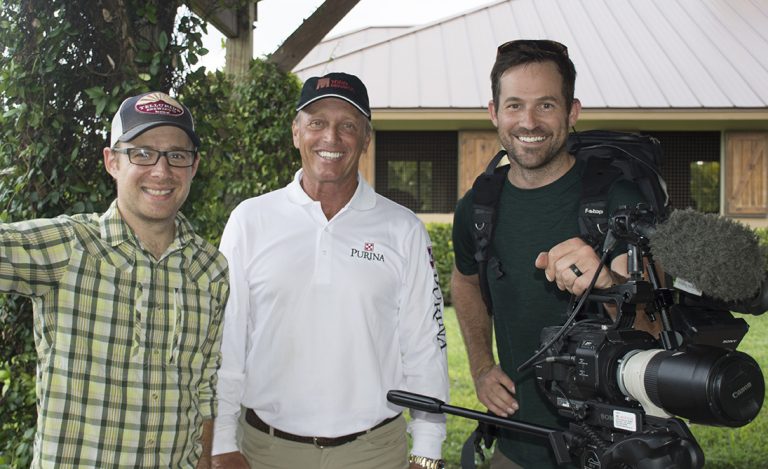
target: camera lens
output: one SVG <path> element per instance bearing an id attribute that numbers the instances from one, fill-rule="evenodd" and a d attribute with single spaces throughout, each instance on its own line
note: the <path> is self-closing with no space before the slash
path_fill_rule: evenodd
<path id="1" fill-rule="evenodd" d="M 619 385 L 623 392 L 643 404 L 644 409 L 649 402 L 672 415 L 679 416 L 701 424 L 737 427 L 747 424 L 758 415 L 764 400 L 765 385 L 760 367 L 753 358 L 744 353 L 710 346 L 692 345 L 681 351 L 649 350 L 628 354 L 620 367 Z"/>

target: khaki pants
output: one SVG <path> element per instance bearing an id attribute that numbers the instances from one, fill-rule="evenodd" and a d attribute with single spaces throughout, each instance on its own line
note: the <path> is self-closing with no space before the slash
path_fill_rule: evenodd
<path id="1" fill-rule="evenodd" d="M 358 438 L 350 443 L 334 447 L 318 448 L 313 445 L 281 439 L 255 429 L 241 418 L 240 422 L 241 438 L 240 449 L 250 465 L 251 469 L 407 469 L 408 449 L 405 419 L 402 415 L 394 421 Z"/>

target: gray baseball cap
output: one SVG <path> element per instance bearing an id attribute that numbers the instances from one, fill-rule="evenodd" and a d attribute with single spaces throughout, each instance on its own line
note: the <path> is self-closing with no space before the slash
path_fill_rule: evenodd
<path id="1" fill-rule="evenodd" d="M 167 125 L 178 127 L 188 134 L 197 149 L 200 145 L 200 140 L 195 131 L 194 121 L 188 108 L 167 94 L 155 91 L 128 98 L 123 101 L 112 121 L 111 134 L 111 146 L 115 146 L 116 142 L 127 142 L 148 130 L 157 127 Z"/>

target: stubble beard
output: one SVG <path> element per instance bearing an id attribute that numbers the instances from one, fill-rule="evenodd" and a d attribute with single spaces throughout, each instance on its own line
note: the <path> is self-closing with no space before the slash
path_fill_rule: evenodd
<path id="1" fill-rule="evenodd" d="M 517 165 L 524 171 L 539 171 L 547 168 L 562 155 L 566 155 L 566 142 L 564 141 L 556 147 L 550 146 L 544 148 L 533 150 L 518 149 L 515 144 L 516 137 L 510 135 L 509 139 L 504 146 L 510 160 Z"/>

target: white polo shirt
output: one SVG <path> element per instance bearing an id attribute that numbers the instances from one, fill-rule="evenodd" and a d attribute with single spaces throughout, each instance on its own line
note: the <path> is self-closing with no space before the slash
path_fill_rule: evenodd
<path id="1" fill-rule="evenodd" d="M 375 193 L 361 176 L 353 199 L 330 221 L 325 218 L 319 202 L 313 201 L 300 187 L 301 169 L 292 183 L 282 189 L 242 202 L 232 213 L 224 231 L 220 249 L 228 259 L 230 270 L 230 296 L 226 309 L 222 347 L 223 360 L 218 382 L 219 411 L 215 422 L 214 455 L 238 450 L 235 435 L 241 405 L 254 410 L 269 425 L 290 433 L 308 436 L 334 437 L 362 431 L 403 410 L 385 400 L 388 389 L 403 389 L 448 401 L 448 385 L 445 334 L 442 317 L 443 304 L 432 259 L 430 239 L 422 223 L 411 211 Z M 410 430 L 414 438 L 413 454 L 437 458 L 445 435 L 445 416 L 412 411 Z"/>

